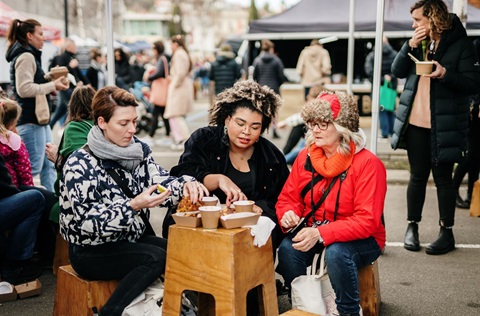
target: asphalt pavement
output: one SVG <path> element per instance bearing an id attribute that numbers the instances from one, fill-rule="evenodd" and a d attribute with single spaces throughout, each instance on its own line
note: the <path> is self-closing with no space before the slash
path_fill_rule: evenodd
<path id="1" fill-rule="evenodd" d="M 456 250 L 441 256 L 433 256 L 425 254 L 425 246 L 436 239 L 439 230 L 438 223 L 438 207 L 435 188 L 432 182 L 428 186 L 422 221 L 419 225 L 420 237 L 422 248 L 420 252 L 411 252 L 403 249 L 403 237 L 406 227 L 406 186 L 409 175 L 408 170 L 399 170 L 387 169 L 388 190 L 385 205 L 385 215 L 387 234 L 387 244 L 385 252 L 378 260 L 380 277 L 381 305 L 380 316 L 426 315 L 480 315 L 480 218 L 470 217 L 468 210 L 457 209 L 455 226 L 453 230 L 456 241 Z M 36 316 L 51 315 L 53 311 L 56 277 L 48 270 L 39 278 L 43 285 L 43 293 L 37 297 L 0 304 L 0 315 Z M 168 169 L 175 165 L 181 152 L 171 151 L 169 147 L 156 145 L 153 148 L 156 161 Z M 192 130 L 206 125 L 208 104 L 203 100 L 195 102 L 195 111 L 186 118 Z M 405 151 L 392 151 L 388 142 L 378 142 L 377 147 L 377 155 L 389 166 L 393 160 L 406 161 Z M 159 233 L 165 210 L 161 209 L 152 209 L 152 224 Z M 280 139 L 273 139 L 270 132 L 265 135 L 281 149 L 288 135 L 289 130 L 279 130 Z M 370 117 L 361 117 L 361 125 L 370 140 L 371 122 Z M 285 296 L 279 298 L 279 307 L 281 313 L 290 307 Z M 163 128 L 157 131 L 158 138 L 163 135 Z M 55 140 L 60 140 L 55 130 Z M 466 189 L 464 185 L 461 192 L 465 193 Z"/>

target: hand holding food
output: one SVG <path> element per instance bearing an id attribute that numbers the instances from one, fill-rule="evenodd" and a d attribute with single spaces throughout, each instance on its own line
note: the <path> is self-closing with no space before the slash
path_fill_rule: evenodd
<path id="1" fill-rule="evenodd" d="M 193 181 L 189 182 L 186 182 L 183 189 L 183 196 L 186 196 L 190 198 L 193 203 L 198 203 L 196 202 L 200 201 L 203 196 L 208 196 L 209 192 L 207 188 L 201 183 L 197 181 Z"/>
<path id="2" fill-rule="evenodd" d="M 158 185 L 154 185 L 149 188 L 134 198 L 130 200 L 130 205 L 134 210 L 138 211 L 144 208 L 150 208 L 155 207 L 163 203 L 170 194 L 169 190 L 159 194 L 152 194 L 158 189 Z"/>

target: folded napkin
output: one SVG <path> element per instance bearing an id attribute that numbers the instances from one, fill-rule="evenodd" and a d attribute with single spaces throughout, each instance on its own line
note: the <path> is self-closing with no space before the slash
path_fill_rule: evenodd
<path id="1" fill-rule="evenodd" d="M 266 244 L 267 241 L 270 236 L 271 232 L 275 227 L 276 224 L 269 218 L 264 216 L 260 216 L 256 225 L 246 226 L 251 228 L 251 235 L 255 237 L 253 242 L 255 246 L 260 247 Z"/>

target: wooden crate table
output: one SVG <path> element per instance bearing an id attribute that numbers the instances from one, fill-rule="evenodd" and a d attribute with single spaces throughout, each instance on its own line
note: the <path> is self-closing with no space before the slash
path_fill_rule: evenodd
<path id="1" fill-rule="evenodd" d="M 192 228 L 173 225 L 169 229 L 163 310 L 163 316 L 179 316 L 181 311 L 181 295 L 184 290 L 199 291 L 199 315 L 246 315 L 246 297 L 249 290 L 259 286 L 259 303 L 261 315 L 278 315 L 278 305 L 276 291 L 271 239 L 262 247 L 258 248 L 253 245 L 253 239 L 248 228 L 206 230 L 202 228 Z"/>

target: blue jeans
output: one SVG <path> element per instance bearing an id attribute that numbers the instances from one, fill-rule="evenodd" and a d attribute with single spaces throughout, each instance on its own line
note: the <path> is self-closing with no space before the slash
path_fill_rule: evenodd
<path id="1" fill-rule="evenodd" d="M 298 143 L 290 152 L 285 155 L 286 163 L 292 165 L 293 165 L 294 162 L 300 151 L 305 148 L 305 139 L 301 139 Z"/>
<path id="2" fill-rule="evenodd" d="M 49 125 L 45 125 L 43 126 L 31 123 L 18 125 L 17 130 L 25 145 L 29 154 L 33 176 L 40 174 L 41 185 L 45 187 L 48 190 L 54 192 L 54 183 L 56 179 L 56 173 L 53 163 L 46 158 L 46 145 L 48 142 L 52 142 L 52 133 Z"/>
<path id="3" fill-rule="evenodd" d="M 327 246 L 325 255 L 328 272 L 331 283 L 336 295 L 336 302 L 338 311 L 342 314 L 350 314 L 359 313 L 359 304 L 360 302 L 358 284 L 358 269 L 368 265 L 375 261 L 381 255 L 381 249 L 373 237 L 365 239 L 348 242 L 338 242 Z M 310 250 L 306 252 L 302 252 L 294 249 L 292 240 L 293 236 L 288 235 L 282 242 L 278 250 L 278 265 L 277 270 L 283 277 L 285 281 L 285 285 L 290 289 L 291 283 L 296 277 L 306 274 L 306 268 L 311 265 L 315 254 L 321 251 L 322 247 L 319 243 Z"/>
<path id="4" fill-rule="evenodd" d="M 4 236 L 5 231 L 11 230 L 6 246 L 6 259 L 19 261 L 30 259 L 33 255 L 35 245 L 37 236 L 37 230 L 42 214 L 45 203 L 43 195 L 38 190 L 30 190 L 15 194 L 6 198 L 0 199 L 0 235 Z"/>
<path id="5" fill-rule="evenodd" d="M 71 96 L 74 90 L 70 88 L 65 91 L 59 91 L 58 96 L 56 109 L 52 116 L 49 124 L 52 129 L 58 121 L 61 127 L 65 126 L 65 122 L 68 114 L 68 106 Z"/>
<path id="6" fill-rule="evenodd" d="M 167 240 L 156 236 L 143 236 L 138 242 L 134 243 L 125 241 L 105 243 L 100 245 L 83 247 L 74 245 L 70 245 L 69 250 L 69 256 L 72 266 L 77 273 L 83 277 L 92 280 L 121 280 L 117 287 L 101 310 L 99 315 L 108 315 L 110 316 L 121 315 L 124 309 L 141 293 L 165 272 Z"/>
<path id="7" fill-rule="evenodd" d="M 394 124 L 395 116 L 394 112 L 390 111 L 382 110 L 379 113 L 379 118 L 381 131 L 381 135 L 383 138 L 387 138 L 392 135 L 393 135 L 393 128 Z"/>

